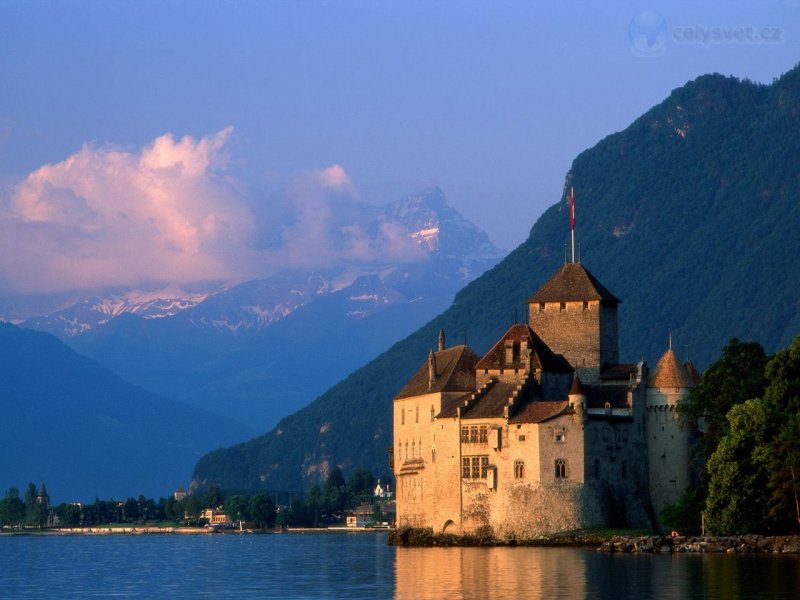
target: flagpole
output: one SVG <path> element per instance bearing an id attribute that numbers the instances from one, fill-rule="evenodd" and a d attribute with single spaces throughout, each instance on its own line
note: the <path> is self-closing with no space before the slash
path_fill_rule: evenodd
<path id="1" fill-rule="evenodd" d="M 574 228 L 575 224 L 574 193 L 574 188 L 571 187 L 570 206 L 571 239 L 572 263 L 575 263 L 575 243 Z"/>

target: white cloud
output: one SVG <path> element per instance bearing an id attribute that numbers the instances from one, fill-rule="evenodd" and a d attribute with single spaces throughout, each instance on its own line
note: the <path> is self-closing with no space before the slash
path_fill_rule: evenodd
<path id="1" fill-rule="evenodd" d="M 0 293 L 56 292 L 117 286 L 135 286 L 141 283 L 183 284 L 209 280 L 237 281 L 268 275 L 285 268 L 318 268 L 357 262 L 418 261 L 426 255 L 399 225 L 380 221 L 375 208 L 361 204 L 356 188 L 343 167 L 336 164 L 295 177 L 283 192 L 259 203 L 246 196 L 226 171 L 225 145 L 234 130 L 230 127 L 203 138 L 161 136 L 138 152 L 86 145 L 80 151 L 56 164 L 45 165 L 28 175 L 0 200 Z M 255 250 L 259 239 L 270 239 L 269 249 Z"/>

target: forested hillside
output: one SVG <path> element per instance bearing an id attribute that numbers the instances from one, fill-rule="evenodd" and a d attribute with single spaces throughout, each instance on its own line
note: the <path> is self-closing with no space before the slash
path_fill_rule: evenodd
<path id="1" fill-rule="evenodd" d="M 435 344 L 437 331 L 444 328 L 450 342 L 459 344 L 466 332 L 469 344 L 480 354 L 513 322 L 515 308 L 525 315 L 525 299 L 562 264 L 568 233 L 566 194 L 574 185 L 577 207 L 577 233 L 583 262 L 622 302 L 620 313 L 621 360 L 649 359 L 651 365 L 664 349 L 671 331 L 677 350 L 702 368 L 715 358 L 730 337 L 759 341 L 769 352 L 788 345 L 800 328 L 800 90 L 800 68 L 795 68 L 768 87 L 717 75 L 704 76 L 681 87 L 623 131 L 609 136 L 577 157 L 566 177 L 564 196 L 535 223 L 527 240 L 493 269 L 463 289 L 448 310 L 325 393 L 312 404 L 282 421 L 273 431 L 243 444 L 208 454 L 196 465 L 194 480 L 200 488 L 214 482 L 226 488 L 300 489 L 323 476 L 336 464 L 347 470 L 360 465 L 378 472 L 385 468 L 385 448 L 391 445 L 391 399 Z"/>

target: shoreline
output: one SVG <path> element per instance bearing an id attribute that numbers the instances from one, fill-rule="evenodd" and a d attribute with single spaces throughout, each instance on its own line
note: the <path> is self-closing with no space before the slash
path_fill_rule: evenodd
<path id="1" fill-rule="evenodd" d="M 71 527 L 42 529 L 0 530 L 0 537 L 31 536 L 102 536 L 133 535 L 238 535 L 253 534 L 257 535 L 272 534 L 341 533 L 366 533 L 389 532 L 388 528 L 349 528 L 345 526 L 338 527 L 316 528 L 259 529 L 245 529 L 241 531 L 237 529 L 220 529 L 201 527 L 179 527 L 171 526 L 165 527 L 151 526 L 110 527 L 104 526 L 95 526 L 91 527 Z"/>
<path id="2" fill-rule="evenodd" d="M 434 534 L 430 529 L 405 527 L 391 531 L 388 544 L 398 547 L 559 547 L 594 548 L 599 552 L 612 553 L 644 553 L 655 554 L 690 553 L 765 554 L 800 554 L 800 535 L 770 536 L 753 534 L 737 536 L 690 536 L 642 535 L 612 535 L 589 532 L 560 533 L 528 539 L 500 539 L 488 536 L 447 534 L 443 533 Z"/>

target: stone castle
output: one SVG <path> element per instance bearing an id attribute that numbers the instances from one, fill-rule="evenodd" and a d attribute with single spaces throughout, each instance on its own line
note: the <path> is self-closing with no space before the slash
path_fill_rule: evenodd
<path id="1" fill-rule="evenodd" d="M 396 477 L 397 526 L 430 527 L 436 532 L 461 533 L 488 531 L 499 537 L 524 538 L 552 532 L 603 526 L 652 527 L 661 508 L 676 501 L 690 484 L 690 446 L 694 432 L 674 411 L 700 378 L 692 363 L 681 364 L 670 346 L 650 373 L 645 363 L 619 363 L 617 310 L 620 301 L 579 262 L 566 264 L 529 298 L 529 324 L 514 324 L 482 358 L 465 345 L 446 347 L 442 332 L 437 347 L 393 401 L 393 464 Z"/>

